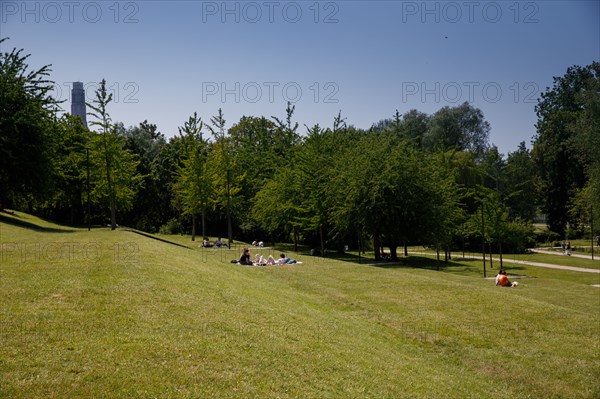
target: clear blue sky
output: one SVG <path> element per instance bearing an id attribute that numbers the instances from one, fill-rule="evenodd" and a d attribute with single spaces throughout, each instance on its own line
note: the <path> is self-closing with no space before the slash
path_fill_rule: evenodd
<path id="1" fill-rule="evenodd" d="M 587 65 L 600 58 L 600 9 L 598 1 L 320 1 L 237 1 L 42 1 L 0 1 L 0 37 L 11 37 L 0 49 L 25 48 L 33 68 L 52 63 L 55 96 L 70 101 L 70 82 L 83 81 L 91 101 L 96 83 L 105 77 L 116 101 L 108 108 L 114 120 L 129 126 L 147 120 L 158 125 L 160 131 L 170 138 L 195 110 L 206 121 L 222 107 L 229 127 L 243 115 L 284 116 L 287 99 L 295 101 L 296 119 L 300 124 L 329 126 L 340 109 L 349 124 L 364 128 L 395 113 L 396 109 L 403 113 L 414 108 L 429 114 L 446 105 L 452 106 L 468 101 L 481 109 L 492 127 L 490 140 L 504 153 L 515 150 L 520 141 L 530 144 L 536 120 L 534 107 L 540 92 L 552 84 L 552 76 L 562 76 L 570 65 Z M 69 101 L 63 107 L 70 110 Z"/>

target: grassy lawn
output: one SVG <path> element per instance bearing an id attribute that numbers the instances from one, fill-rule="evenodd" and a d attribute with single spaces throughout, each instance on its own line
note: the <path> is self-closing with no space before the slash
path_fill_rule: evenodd
<path id="1" fill-rule="evenodd" d="M 481 260 L 453 261 L 441 266 L 431 258 L 414 256 L 394 265 L 357 263 L 350 255 L 345 261 L 289 253 L 304 264 L 272 267 L 242 267 L 228 262 L 239 257 L 241 242 L 230 249 L 200 249 L 182 236 L 160 236 L 190 246 L 183 248 L 122 230 L 96 229 L 91 231 L 59 227 L 19 213 L 16 218 L 2 214 L 0 225 L 0 398 L 63 398 L 116 397 L 138 398 L 259 397 L 528 398 L 600 398 L 600 289 L 590 285 L 600 283 L 599 275 L 515 265 L 508 267 L 509 274 L 531 275 L 516 289 L 495 288 L 493 280 L 483 280 Z M 262 249 L 261 254 L 278 254 L 277 250 Z"/>
<path id="2" fill-rule="evenodd" d="M 512 260 L 545 263 L 558 265 L 578 267 L 594 269 L 600 269 L 600 253 L 597 254 L 598 257 L 594 260 L 562 255 L 559 251 L 556 255 L 539 253 L 517 254 L 503 254 L 503 260 L 508 263 Z M 429 249 L 425 249 L 422 247 L 409 247 L 409 255 L 412 253 L 424 253 L 431 254 L 431 256 L 436 256 L 436 251 Z M 499 262 L 495 261 L 499 258 L 499 254 L 495 253 L 492 255 L 494 259 L 493 266 L 499 266 Z M 464 256 L 470 256 L 481 257 L 481 253 L 466 252 Z M 458 258 L 462 257 L 462 252 L 454 252 L 451 254 L 453 258 Z M 443 252 L 441 252 L 440 257 L 443 261 Z M 398 251 L 399 256 L 404 254 L 400 251 Z M 486 257 L 489 261 L 489 252 Z"/>

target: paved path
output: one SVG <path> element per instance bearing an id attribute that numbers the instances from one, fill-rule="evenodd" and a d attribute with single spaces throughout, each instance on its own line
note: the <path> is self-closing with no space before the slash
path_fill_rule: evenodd
<path id="1" fill-rule="evenodd" d="M 595 273 L 600 273 L 600 269 L 594 269 L 577 267 L 551 264 L 536 262 L 516 260 L 511 259 L 503 258 L 503 263 L 510 263 L 528 265 L 548 268 L 555 269 L 567 270 L 580 272 Z M 409 252 L 409 255 L 431 255 L 435 256 L 435 254 L 423 252 Z M 482 259 L 482 256 L 465 255 L 464 259 L 465 258 L 472 259 Z M 500 258 L 491 258 L 495 262 L 500 262 Z M 464 258 L 461 256 L 456 256 L 457 259 Z"/>
<path id="2" fill-rule="evenodd" d="M 562 252 L 546 250 L 536 249 L 529 249 L 533 252 L 536 253 L 547 254 L 552 255 L 565 256 Z M 592 260 L 592 256 L 590 255 L 578 254 L 571 252 L 571 257 L 575 257 L 579 258 L 588 259 Z M 593 260 L 599 261 L 600 261 L 600 253 L 599 255 L 595 255 Z"/>

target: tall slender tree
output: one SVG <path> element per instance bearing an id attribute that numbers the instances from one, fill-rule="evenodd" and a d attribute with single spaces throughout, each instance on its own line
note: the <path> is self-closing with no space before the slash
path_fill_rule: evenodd
<path id="1" fill-rule="evenodd" d="M 201 219 L 202 236 L 206 237 L 206 212 L 213 194 L 213 180 L 207 162 L 209 149 L 208 144 L 203 138 L 202 131 L 204 124 L 201 119 L 195 112 L 182 127 L 179 128 L 179 133 L 183 139 L 186 150 L 186 157 L 183 162 L 183 166 L 178 168 L 178 178 L 174 186 L 175 192 L 183 208 L 183 214 L 192 216 L 192 241 L 195 241 L 196 233 L 196 217 L 199 213 Z"/>
<path id="2" fill-rule="evenodd" d="M 124 128 L 120 125 L 114 125 L 106 108 L 112 100 L 112 93 L 107 93 L 106 82 L 103 78 L 99 87 L 96 91 L 94 100 L 86 105 L 93 111 L 87 113 L 96 120 L 91 120 L 90 125 L 98 128 L 98 132 L 92 139 L 92 158 L 99 167 L 101 164 L 102 173 L 96 173 L 96 184 L 93 192 L 96 198 L 100 200 L 107 198 L 109 202 L 111 229 L 115 230 L 117 226 L 116 214 L 119 207 L 124 210 L 130 208 L 140 179 L 136 172 L 138 162 L 132 154 L 125 150 Z"/>

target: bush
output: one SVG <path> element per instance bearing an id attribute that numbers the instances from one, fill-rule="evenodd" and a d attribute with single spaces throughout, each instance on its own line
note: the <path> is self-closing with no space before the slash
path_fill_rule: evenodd
<path id="1" fill-rule="evenodd" d="M 566 232 L 566 236 L 567 240 L 573 240 L 581 237 L 581 233 L 579 230 L 572 227 L 569 227 Z"/>
<path id="2" fill-rule="evenodd" d="M 179 220 L 175 218 L 171 218 L 168 222 L 161 226 L 159 230 L 159 234 L 182 234 L 183 232 L 183 227 Z"/>
<path id="3" fill-rule="evenodd" d="M 545 230 L 535 232 L 535 241 L 538 243 L 547 243 L 554 242 L 560 240 L 560 235 L 557 233 L 550 230 L 546 228 Z"/>
<path id="4" fill-rule="evenodd" d="M 503 250 L 507 253 L 525 253 L 528 248 L 535 246 L 535 236 L 533 224 L 517 220 L 512 222 L 507 223 L 503 238 Z"/>

